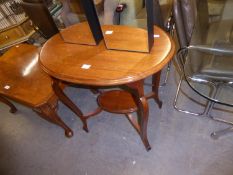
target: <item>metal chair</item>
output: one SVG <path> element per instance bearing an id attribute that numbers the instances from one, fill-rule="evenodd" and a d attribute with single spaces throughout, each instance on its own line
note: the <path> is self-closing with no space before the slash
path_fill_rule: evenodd
<path id="1" fill-rule="evenodd" d="M 230 40 L 228 33 L 232 30 L 232 26 L 228 24 L 229 22 L 227 21 L 219 23 L 215 21 L 214 23 L 209 23 L 207 1 L 189 0 L 174 0 L 173 12 L 175 17 L 176 29 L 181 49 L 178 53 L 178 57 L 180 61 L 183 72 L 179 82 L 175 99 L 174 106 L 178 111 L 194 115 L 205 116 L 211 117 L 215 120 L 227 123 L 229 123 L 228 121 L 224 121 L 211 116 L 211 112 L 215 102 L 219 102 L 216 98 L 219 92 L 219 87 L 225 84 L 231 84 L 233 81 L 233 48 L 232 44 L 227 42 Z M 204 95 L 192 86 L 190 82 L 198 83 L 199 85 L 204 84 L 210 87 L 210 90 L 207 99 L 209 99 L 203 113 L 196 113 L 188 110 L 177 108 L 177 100 L 180 90 L 181 84 L 183 80 L 186 80 L 192 89 L 203 97 L 207 97 L 207 95 Z M 216 138 L 224 133 L 233 129 L 231 128 L 212 133 L 212 137 Z M 220 26 L 221 28 L 221 32 L 217 32 L 216 28 Z M 215 38 L 223 38 L 227 40 L 221 40 Z"/>
<path id="2" fill-rule="evenodd" d="M 196 19 L 197 19 L 197 1 L 195 0 L 174 0 L 173 5 L 173 13 L 175 22 L 175 26 L 178 39 L 179 43 L 181 49 L 189 46 L 191 40 L 192 34 Z M 177 102 L 180 91 L 181 86 L 184 79 L 184 75 L 181 75 L 180 78 L 178 85 L 174 102 L 174 108 L 180 112 L 182 112 L 198 116 L 205 115 L 207 110 L 207 106 L 205 109 L 202 113 L 198 113 L 184 109 L 182 109 L 177 106 Z M 206 18 L 202 18 L 205 20 L 201 20 L 202 25 L 201 23 L 202 28 L 203 28 L 207 28 L 208 23 L 208 19 Z M 201 16 L 209 17 L 208 16 L 208 10 L 205 10 L 206 14 Z M 207 6 L 207 2 L 206 1 L 204 8 L 208 8 Z M 202 31 L 206 30 L 202 29 Z M 201 38 L 201 36 L 198 37 Z"/>

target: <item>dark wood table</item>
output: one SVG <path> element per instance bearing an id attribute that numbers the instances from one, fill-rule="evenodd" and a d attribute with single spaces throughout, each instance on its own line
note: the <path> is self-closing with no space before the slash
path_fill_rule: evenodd
<path id="1" fill-rule="evenodd" d="M 125 51 L 107 50 L 103 41 L 97 46 L 80 45 L 64 43 L 60 36 L 56 35 L 46 42 L 41 51 L 40 56 L 40 62 L 42 69 L 54 79 L 53 88 L 59 99 L 75 113 L 76 113 L 83 123 L 83 129 L 88 131 L 86 119 L 98 113 L 103 109 L 110 112 L 125 114 L 133 126 L 139 134 L 147 150 L 151 149 L 147 137 L 147 126 L 149 111 L 147 99 L 154 98 L 161 108 L 162 104 L 158 96 L 158 90 L 161 70 L 172 58 L 175 52 L 175 44 L 166 33 L 159 28 L 155 26 L 155 33 L 156 35 L 154 45 L 150 53 L 129 52 Z M 61 81 L 96 88 L 109 86 L 117 86 L 122 88 L 125 90 L 114 90 L 101 93 L 98 98 L 98 102 L 100 107 L 85 116 L 78 107 L 67 97 L 59 86 L 58 86 Z M 152 92 L 149 94 L 144 94 L 144 79 L 153 74 L 153 80 Z M 137 118 L 135 118 L 129 113 L 137 112 Z M 79 30 L 78 25 L 76 30 Z"/>

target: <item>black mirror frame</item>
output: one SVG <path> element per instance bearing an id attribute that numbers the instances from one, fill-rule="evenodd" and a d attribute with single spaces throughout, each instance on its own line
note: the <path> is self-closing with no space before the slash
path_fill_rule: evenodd
<path id="1" fill-rule="evenodd" d="M 103 38 L 103 36 L 100 24 L 95 8 L 94 2 L 91 0 L 80 0 L 82 5 L 84 9 L 85 14 L 87 18 L 88 23 L 92 32 L 94 39 L 97 45 Z"/>
<path id="2" fill-rule="evenodd" d="M 155 7 L 154 0 L 143 0 L 143 4 L 141 5 L 146 8 L 147 18 L 147 25 L 148 41 L 148 52 L 149 54 L 154 44 L 154 13 L 155 15 L 154 10 L 155 10 L 154 7 Z M 94 0 L 82 0 L 80 1 L 89 1 L 90 4 L 90 1 L 92 1 L 91 4 L 92 5 L 88 8 L 92 8 L 92 6 L 94 6 L 95 16 L 97 17 L 96 21 L 97 19 L 99 26 L 100 24 L 96 10 L 94 3 Z M 102 31 L 101 26 L 100 27 L 100 31 Z M 133 50 L 128 50 L 133 52 L 135 51 Z M 102 33 L 102 37 L 103 37 L 103 33 L 101 32 Z M 136 51 L 136 52 L 140 52 L 141 51 Z M 144 54 L 145 52 L 142 51 Z M 108 48 L 107 45 L 106 48 Z M 121 49 L 116 49 L 119 50 Z M 115 50 L 114 48 L 113 50 Z"/>
<path id="3" fill-rule="evenodd" d="M 92 0 L 81 0 L 81 3 L 83 7 L 85 15 L 86 15 L 87 19 L 89 25 L 94 39 L 96 43 L 96 45 L 103 39 L 103 35 L 102 33 L 100 24 L 98 18 L 97 13 L 96 13 L 94 4 Z M 59 31 L 59 30 L 56 25 L 51 14 L 46 6 L 45 0 L 40 0 L 42 1 L 40 2 L 44 4 L 46 13 L 48 13 L 51 18 L 49 18 L 49 20 L 54 27 L 55 28 L 57 28 L 58 33 Z"/>
<path id="4" fill-rule="evenodd" d="M 145 6 L 147 14 L 147 23 L 148 39 L 148 46 L 149 52 L 150 52 L 154 44 L 154 16 L 153 18 L 154 12 L 154 0 L 145 0 Z"/>

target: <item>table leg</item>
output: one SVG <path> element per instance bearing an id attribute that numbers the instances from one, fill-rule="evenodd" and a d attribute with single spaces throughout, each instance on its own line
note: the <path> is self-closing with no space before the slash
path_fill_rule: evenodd
<path id="1" fill-rule="evenodd" d="M 159 87 L 160 81 L 161 71 L 160 71 L 156 73 L 152 76 L 152 92 L 146 95 L 147 100 L 148 99 L 153 98 L 158 105 L 160 109 L 162 106 L 162 102 L 159 98 Z"/>
<path id="2" fill-rule="evenodd" d="M 61 119 L 58 115 L 56 111 L 56 107 L 48 103 L 47 103 L 33 109 L 36 113 L 44 119 L 61 127 L 65 130 L 65 133 L 66 137 L 71 137 L 73 136 L 73 132 Z"/>
<path id="3" fill-rule="evenodd" d="M 156 73 L 152 76 L 152 85 L 153 83 L 152 88 L 153 93 L 154 91 L 154 99 L 157 103 L 160 109 L 162 106 L 162 101 L 160 101 L 159 97 L 158 93 L 159 95 L 159 88 L 161 73 L 161 71 L 160 71 Z"/>
<path id="4" fill-rule="evenodd" d="M 88 132 L 87 121 L 80 109 L 68 98 L 60 87 L 59 82 L 59 80 L 55 79 L 53 79 L 53 84 L 52 86 L 55 93 L 61 101 L 63 103 L 75 113 L 81 120 L 83 124 L 83 129 L 87 132 Z"/>
<path id="5" fill-rule="evenodd" d="M 0 96 L 0 101 L 9 106 L 10 107 L 10 111 L 11 113 L 15 113 L 17 110 L 17 109 L 11 102 L 4 98 L 5 97 Z"/>
<path id="6" fill-rule="evenodd" d="M 129 90 L 133 97 L 138 109 L 137 112 L 137 122 L 131 119 L 133 118 L 129 115 L 128 114 L 128 118 L 133 126 L 139 133 L 143 143 L 147 151 L 149 151 L 151 148 L 147 136 L 147 127 L 149 112 L 148 103 L 146 98 L 144 95 L 144 82 L 145 81 L 141 80 L 139 81 L 125 85 L 129 88 Z M 138 122 L 138 127 L 137 125 Z"/>

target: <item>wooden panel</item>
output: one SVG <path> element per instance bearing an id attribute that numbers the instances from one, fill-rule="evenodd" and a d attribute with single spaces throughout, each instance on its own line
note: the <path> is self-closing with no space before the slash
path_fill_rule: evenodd
<path id="1" fill-rule="evenodd" d="M 120 26 L 106 25 L 102 27 L 105 42 L 108 49 L 119 50 L 131 51 L 144 52 L 149 52 L 148 41 L 148 34 L 147 30 L 142 29 L 134 27 L 124 26 Z M 136 36 L 135 34 L 136 32 Z"/>
<path id="2" fill-rule="evenodd" d="M 66 30 L 64 30 L 60 31 L 62 37 L 65 42 L 69 43 L 78 44 L 78 43 L 81 44 L 96 45 L 96 43 L 93 36 L 89 26 L 87 22 L 84 22 L 83 25 L 77 24 L 66 28 Z M 79 30 L 77 30 L 77 28 L 78 26 Z M 72 34 L 72 35 L 69 34 L 73 33 Z"/>
<path id="3" fill-rule="evenodd" d="M 6 30 L 0 32 L 0 48 L 5 48 L 9 47 L 13 45 L 15 45 L 15 43 L 19 43 L 24 41 L 31 36 L 34 32 L 33 26 L 31 24 L 30 20 L 26 19 L 28 20 L 26 20 L 19 24 L 9 28 Z"/>
<path id="4" fill-rule="evenodd" d="M 19 29 L 18 30 L 16 26 L 15 28 L 13 28 L 7 31 L 3 32 L 0 33 L 0 44 L 2 44 L 10 42 L 17 39 L 18 38 L 23 36 L 23 34 Z"/>

